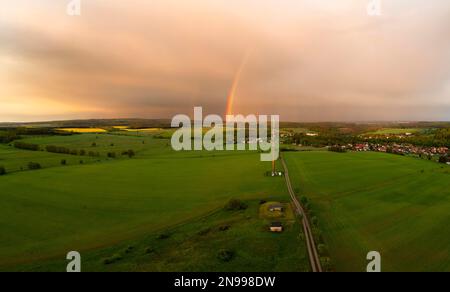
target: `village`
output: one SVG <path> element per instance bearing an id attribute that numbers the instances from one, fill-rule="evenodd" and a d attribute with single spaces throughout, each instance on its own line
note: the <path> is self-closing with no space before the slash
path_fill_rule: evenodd
<path id="1" fill-rule="evenodd" d="M 371 143 L 365 142 L 367 143 L 349 144 L 348 143 L 347 148 L 356 151 L 371 151 L 392 153 L 403 154 L 408 155 L 406 154 L 425 155 L 444 155 L 448 154 L 449 150 L 447 147 L 426 147 L 416 146 L 409 144 L 399 144 L 395 143 L 391 145 L 387 144 L 379 144 Z"/>
<path id="2" fill-rule="evenodd" d="M 337 137 L 320 137 L 320 135 L 316 133 L 312 133 L 300 134 L 300 139 L 293 133 L 285 132 L 280 135 L 281 141 L 285 144 L 291 144 L 298 147 L 310 146 L 319 148 L 324 147 L 331 151 L 340 152 L 350 151 L 363 152 L 372 152 L 391 153 L 393 154 L 414 156 L 431 160 L 437 160 L 442 163 L 450 164 L 450 151 L 449 147 L 443 146 L 419 146 L 408 142 L 388 141 L 389 138 L 401 139 L 405 139 L 416 136 L 411 133 L 406 133 L 389 136 L 380 136 L 378 140 L 370 141 L 372 139 L 378 138 L 370 136 L 368 137 L 359 136 L 356 138 L 365 138 L 366 141 L 351 142 L 340 139 L 333 139 Z M 308 139 L 306 138 L 314 138 L 317 140 Z M 334 145 L 330 145 L 330 143 L 337 143 Z"/>
<path id="3" fill-rule="evenodd" d="M 426 147 L 416 146 L 409 144 L 399 144 L 395 143 L 391 145 L 389 144 L 379 144 L 371 143 L 365 142 L 367 143 L 349 144 L 344 148 L 354 151 L 371 151 L 389 153 L 408 155 L 417 155 L 423 157 L 435 156 L 436 155 L 443 156 L 447 156 L 450 150 L 446 147 Z"/>

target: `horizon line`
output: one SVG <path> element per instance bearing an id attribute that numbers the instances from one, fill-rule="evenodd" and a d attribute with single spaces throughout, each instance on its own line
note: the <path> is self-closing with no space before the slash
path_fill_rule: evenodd
<path id="1" fill-rule="evenodd" d="M 24 121 L 0 121 L 0 125 L 11 124 L 28 124 L 51 123 L 64 122 L 87 121 L 111 121 L 118 120 L 131 121 L 135 120 L 156 121 L 171 121 L 171 118 L 145 118 L 136 117 L 132 118 L 84 118 L 64 119 L 46 120 Z M 280 123 L 304 123 L 308 124 L 319 123 L 364 123 L 368 124 L 369 123 L 450 123 L 450 120 L 336 120 L 298 121 L 280 120 Z"/>

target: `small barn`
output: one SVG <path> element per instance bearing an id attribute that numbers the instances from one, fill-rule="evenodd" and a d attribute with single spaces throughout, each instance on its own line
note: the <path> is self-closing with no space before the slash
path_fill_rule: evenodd
<path id="1" fill-rule="evenodd" d="M 283 226 L 281 222 L 272 222 L 270 227 L 270 231 L 273 232 L 282 232 L 283 230 Z"/>
<path id="2" fill-rule="evenodd" d="M 271 212 L 280 211 L 278 212 L 283 212 L 284 210 L 284 208 L 282 204 L 274 204 L 269 206 L 269 211 Z"/>

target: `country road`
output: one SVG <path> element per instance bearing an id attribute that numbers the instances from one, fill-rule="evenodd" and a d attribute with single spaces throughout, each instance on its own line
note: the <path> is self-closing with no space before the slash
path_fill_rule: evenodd
<path id="1" fill-rule="evenodd" d="M 286 182 L 289 193 L 294 204 L 295 205 L 296 213 L 302 217 L 302 223 L 306 241 L 308 253 L 310 261 L 312 272 L 322 272 L 322 266 L 321 268 L 320 258 L 317 251 L 314 238 L 311 230 L 311 226 L 307 215 L 304 211 L 303 207 L 298 200 L 292 187 L 287 166 L 283 157 L 281 157 L 281 161 L 284 169 Z"/>

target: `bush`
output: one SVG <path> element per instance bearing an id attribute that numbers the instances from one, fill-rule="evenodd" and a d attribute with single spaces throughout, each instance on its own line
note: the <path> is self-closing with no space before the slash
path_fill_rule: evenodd
<path id="1" fill-rule="evenodd" d="M 107 155 L 108 158 L 115 158 L 116 157 L 116 153 L 114 152 L 108 152 Z"/>
<path id="2" fill-rule="evenodd" d="M 80 150 L 79 153 L 80 156 L 85 156 L 86 155 L 86 151 L 84 150 Z"/>
<path id="3" fill-rule="evenodd" d="M 223 250 L 220 250 L 217 256 L 220 261 L 224 262 L 228 262 L 232 260 L 234 258 L 235 254 L 233 251 L 225 249 L 221 249 Z"/>
<path id="4" fill-rule="evenodd" d="M 318 218 L 314 216 L 314 217 L 311 218 L 311 223 L 316 226 L 318 225 Z"/>
<path id="5" fill-rule="evenodd" d="M 67 165 L 67 161 L 64 159 L 62 160 L 61 161 L 61 165 Z"/>
<path id="6" fill-rule="evenodd" d="M 156 251 L 155 250 L 155 249 L 151 247 L 147 247 L 145 250 L 146 255 L 147 254 L 150 254 Z"/>
<path id="7" fill-rule="evenodd" d="M 33 162 L 29 162 L 28 165 L 28 169 L 31 170 L 37 170 L 42 168 L 40 164 L 38 163 Z"/>
<path id="8" fill-rule="evenodd" d="M 7 174 L 6 173 L 6 169 L 2 166 L 0 166 L 0 176 L 3 175 Z"/>
<path id="9" fill-rule="evenodd" d="M 308 198 L 304 196 L 303 195 L 300 199 L 301 204 L 305 206 L 308 202 Z"/>
<path id="10" fill-rule="evenodd" d="M 237 210 L 244 210 L 248 208 L 248 205 L 240 200 L 236 199 L 231 199 L 227 204 L 225 207 L 225 209 L 230 211 Z"/>
<path id="11" fill-rule="evenodd" d="M 211 230 L 210 228 L 206 228 L 206 229 L 201 230 L 197 232 L 197 235 L 202 236 L 204 236 L 208 234 Z"/>
<path id="12" fill-rule="evenodd" d="M 226 231 L 230 229 L 232 227 L 229 225 L 223 225 L 219 227 L 219 230 L 222 231 Z"/>
<path id="13" fill-rule="evenodd" d="M 321 256 L 320 261 L 322 268 L 323 271 L 332 271 L 332 263 L 330 258 L 328 257 L 322 257 Z"/>
<path id="14" fill-rule="evenodd" d="M 123 257 L 119 254 L 116 254 L 108 258 L 103 259 L 103 264 L 107 265 L 112 264 L 116 262 L 121 260 L 122 258 Z"/>
<path id="15" fill-rule="evenodd" d="M 318 253 L 322 256 L 327 255 L 328 251 L 328 250 L 325 244 L 319 244 L 317 248 L 318 249 Z"/>
<path id="16" fill-rule="evenodd" d="M 128 254 L 132 252 L 134 250 L 134 246 L 129 246 L 125 249 L 125 253 Z"/>
<path id="17" fill-rule="evenodd" d="M 158 239 L 162 240 L 164 239 L 168 239 L 171 235 L 170 233 L 166 232 L 159 234 L 157 238 Z"/>
<path id="18" fill-rule="evenodd" d="M 440 156 L 439 159 L 439 163 L 444 163 L 444 164 L 448 162 L 449 161 L 447 157 L 445 156 Z"/>
<path id="19" fill-rule="evenodd" d="M 316 239 L 317 244 L 323 243 L 322 231 L 318 228 L 314 226 L 313 228 L 312 226 L 312 234 L 313 234 L 315 241 Z"/>
<path id="20" fill-rule="evenodd" d="M 130 149 L 130 150 L 122 152 L 122 156 L 129 156 L 127 157 L 131 158 L 135 156 L 135 152 L 134 151 Z"/>
<path id="21" fill-rule="evenodd" d="M 91 157 L 99 157 L 100 155 L 100 153 L 99 152 L 89 151 L 88 155 Z"/>

